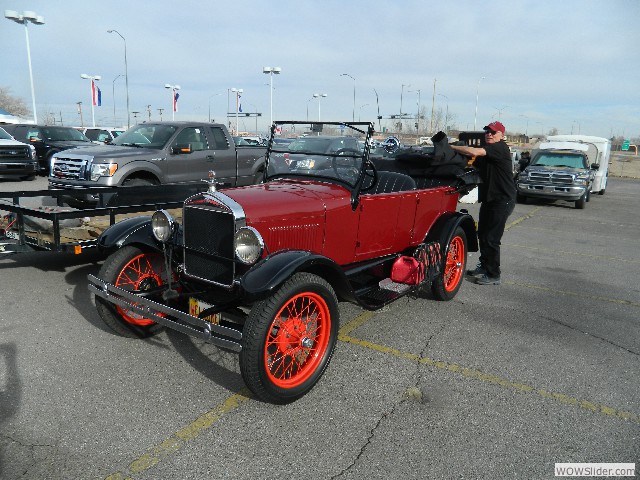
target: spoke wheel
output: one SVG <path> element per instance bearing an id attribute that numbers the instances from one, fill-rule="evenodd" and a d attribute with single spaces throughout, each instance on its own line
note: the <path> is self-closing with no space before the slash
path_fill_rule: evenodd
<path id="1" fill-rule="evenodd" d="M 450 300 L 454 298 L 461 286 L 466 264 L 467 252 L 466 244 L 467 242 L 465 233 L 462 228 L 457 227 L 446 249 L 446 255 L 443 265 L 443 270 L 439 276 L 435 279 L 432 285 L 432 291 L 436 299 L 446 301 Z"/>
<path id="2" fill-rule="evenodd" d="M 259 399 L 274 403 L 288 403 L 302 397 L 318 382 L 329 362 L 336 344 L 338 324 L 338 306 L 336 297 L 330 285 L 320 277 L 306 273 L 299 273 L 290 278 L 272 297 L 255 305 L 247 320 L 243 334 L 244 343 L 240 358 L 241 371 L 246 384 Z"/>
<path id="3" fill-rule="evenodd" d="M 156 288 L 167 283 L 163 256 L 155 252 L 145 252 L 136 247 L 127 246 L 118 250 L 105 261 L 99 273 L 100 278 L 116 286 L 129 291 L 143 291 Z M 152 320 L 125 308 L 114 305 L 96 296 L 96 307 L 101 318 L 110 328 L 120 335 L 128 337 L 147 337 L 157 332 L 160 327 Z M 176 280 L 176 275 L 172 272 L 172 281 Z"/>

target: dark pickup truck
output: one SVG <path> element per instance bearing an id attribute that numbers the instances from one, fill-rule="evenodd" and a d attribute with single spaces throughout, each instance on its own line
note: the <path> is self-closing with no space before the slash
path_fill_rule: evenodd
<path id="1" fill-rule="evenodd" d="M 113 187 L 138 185 L 152 185 L 201 182 L 213 169 L 220 185 L 226 187 L 244 186 L 260 182 L 263 176 L 266 146 L 237 146 L 224 125 L 198 122 L 166 122 L 142 123 L 134 126 L 108 144 L 87 148 L 67 150 L 56 154 L 52 157 L 49 179 L 49 189 L 80 189 L 90 187 Z M 95 195 L 87 194 L 85 201 L 91 203 L 96 201 Z"/>

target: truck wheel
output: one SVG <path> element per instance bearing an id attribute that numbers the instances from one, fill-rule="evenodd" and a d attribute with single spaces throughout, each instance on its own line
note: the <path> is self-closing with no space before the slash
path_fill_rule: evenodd
<path id="1" fill-rule="evenodd" d="M 580 198 L 579 200 L 575 201 L 575 208 L 578 209 L 584 209 L 586 205 L 588 192 L 585 192 Z"/>
<path id="2" fill-rule="evenodd" d="M 296 400 L 309 392 L 322 376 L 332 356 L 336 344 L 339 322 L 338 301 L 330 284 L 318 276 L 305 272 L 295 274 L 280 287 L 273 296 L 254 305 L 246 321 L 243 332 L 243 346 L 240 356 L 240 367 L 243 379 L 251 391 L 261 400 L 278 404 L 285 404 Z"/>
<path id="3" fill-rule="evenodd" d="M 114 285 L 127 290 L 142 290 L 154 288 L 160 285 L 167 283 L 163 256 L 158 253 L 145 252 L 135 246 L 124 246 L 106 259 L 98 275 L 103 280 Z M 162 328 L 157 323 L 136 313 L 119 306 L 114 305 L 100 297 L 96 297 L 96 306 L 99 315 L 106 325 L 119 335 L 130 338 L 144 338 L 155 334 Z"/>
<path id="4" fill-rule="evenodd" d="M 524 196 L 519 193 L 517 193 L 516 196 L 516 202 L 520 204 L 527 204 L 527 197 Z"/>
<path id="5" fill-rule="evenodd" d="M 443 270 L 432 283 L 432 293 L 437 300 L 444 301 L 448 301 L 454 298 L 461 286 L 467 258 L 467 241 L 465 232 L 461 227 L 457 227 L 446 249 L 446 256 L 443 267 Z"/>
<path id="6" fill-rule="evenodd" d="M 141 178 L 128 178 L 130 179 L 126 179 L 123 183 L 123 186 L 150 186 L 158 184 L 154 182 L 153 181 Z"/>

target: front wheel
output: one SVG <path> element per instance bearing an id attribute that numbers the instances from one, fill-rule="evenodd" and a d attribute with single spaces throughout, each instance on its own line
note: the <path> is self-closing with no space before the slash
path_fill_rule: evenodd
<path id="1" fill-rule="evenodd" d="M 455 231 L 445 251 L 446 256 L 442 267 L 442 271 L 432 283 L 432 293 L 437 300 L 448 301 L 454 298 L 461 286 L 467 258 L 467 239 L 464 230 L 458 226 Z"/>
<path id="2" fill-rule="evenodd" d="M 330 284 L 320 277 L 309 273 L 297 273 L 284 283 L 273 296 L 254 305 L 245 324 L 243 334 L 243 346 L 240 356 L 240 366 L 243 379 L 251 391 L 261 400 L 278 404 L 285 404 L 296 400 L 309 392 L 322 376 L 332 356 L 336 344 L 339 325 L 338 301 Z"/>
<path id="3" fill-rule="evenodd" d="M 152 289 L 167 283 L 167 275 L 162 254 L 154 252 L 146 252 L 137 247 L 131 246 L 125 246 L 108 257 L 101 268 L 98 277 L 105 281 L 123 289 L 131 291 Z M 130 338 L 145 338 L 157 333 L 162 328 L 152 320 L 125 308 L 114 305 L 100 297 L 96 297 L 96 307 L 99 315 L 106 325 L 119 335 Z M 172 282 L 176 279 L 175 273 L 172 272 Z"/>
<path id="4" fill-rule="evenodd" d="M 588 200 L 587 198 L 588 194 L 588 192 L 585 192 L 580 198 L 579 200 L 575 201 L 575 208 L 578 209 L 584 209 Z"/>

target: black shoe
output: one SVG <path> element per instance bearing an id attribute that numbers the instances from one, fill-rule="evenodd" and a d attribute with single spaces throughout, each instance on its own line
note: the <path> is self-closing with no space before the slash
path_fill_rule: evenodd
<path id="1" fill-rule="evenodd" d="M 500 285 L 501 281 L 500 277 L 489 277 L 488 275 L 484 274 L 480 276 L 475 277 L 475 283 L 481 285 Z"/>
<path id="2" fill-rule="evenodd" d="M 479 262 L 474 270 L 467 270 L 466 275 L 471 277 L 475 277 L 485 275 L 486 273 L 485 269 L 484 268 L 480 262 Z"/>

